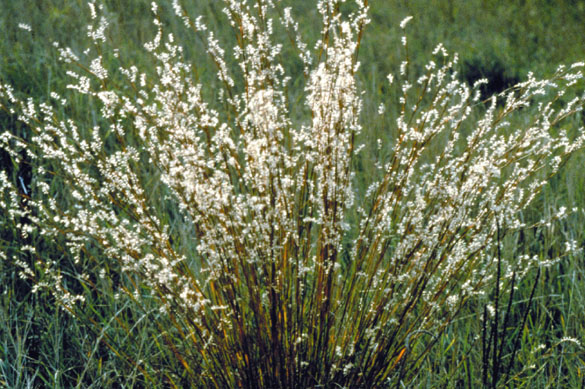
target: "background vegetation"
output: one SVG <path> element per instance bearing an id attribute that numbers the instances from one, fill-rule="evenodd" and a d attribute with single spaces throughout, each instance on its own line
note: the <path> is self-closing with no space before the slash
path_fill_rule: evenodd
<path id="1" fill-rule="evenodd" d="M 470 82 L 485 76 L 491 80 L 487 93 L 496 92 L 525 78 L 529 70 L 540 76 L 550 75 L 561 62 L 567 64 L 585 59 L 585 1 L 565 0 L 552 1 L 434 0 L 372 1 L 371 19 L 360 52 L 361 61 L 360 80 L 365 93 L 363 142 L 367 148 L 363 158 L 376 155 L 375 138 L 392 139 L 388 128 L 392 125 L 376 114 L 380 102 L 391 92 L 384 84 L 387 73 L 396 73 L 403 55 L 398 24 L 407 14 L 416 17 L 409 27 L 409 56 L 414 67 L 423 67 L 438 41 L 460 54 L 460 77 Z M 414 384 L 426 386 L 471 387 L 477 384 L 500 385 L 502 377 L 492 374 L 494 365 L 502 365 L 511 386 L 524 387 L 585 387 L 585 309 L 585 260 L 581 256 L 566 258 L 538 274 L 533 272 L 514 288 L 503 289 L 499 300 L 475 301 L 469 304 L 459 320 L 451 325 L 422 363 L 423 368 Z M 1 258 L 0 267 L 0 387 L 114 387 L 141 387 L 141 372 L 135 367 L 121 363 L 117 353 L 131 355 L 137 360 L 143 357 L 158 358 L 161 369 L 180 376 L 182 367 L 155 335 L 160 330 L 150 325 L 151 307 L 145 306 L 142 313 L 128 310 L 123 301 L 108 305 L 111 296 L 96 296 L 88 305 L 88 322 L 74 320 L 56 308 L 48 295 L 31 295 L 29 282 L 19 278 L 14 264 Z M 68 82 L 51 44 L 55 41 L 81 51 L 90 44 L 85 34 L 90 14 L 83 0 L 40 0 L 22 1 L 0 0 L 0 81 L 14 85 L 16 91 L 42 101 L 53 90 L 62 90 Z M 105 11 L 111 23 L 108 33 L 112 45 L 134 60 L 138 68 L 150 67 L 141 45 L 154 36 L 149 0 L 108 0 Z M 585 155 L 581 152 L 570 160 L 525 215 L 527 220 L 538 220 L 551 216 L 560 206 L 585 208 Z M 526 248 L 539 252 L 543 260 L 555 257 L 561 250 L 559 237 L 575 239 L 581 247 L 585 244 L 585 213 L 581 209 L 548 230 L 534 229 L 506 244 L 503 255 L 509 257 L 523 253 Z M 227 28 L 219 24 L 221 8 L 212 1 L 193 1 L 188 13 L 204 15 L 209 26 L 220 33 Z M 79 121 L 93 122 L 98 120 L 95 107 L 75 96 L 67 107 L 67 115 Z M 304 16 L 302 29 L 318 31 L 318 17 L 310 0 L 293 6 Z M 482 327 L 480 319 L 487 304 L 499 305 L 503 312 L 510 311 L 509 318 Z M 188 60 L 197 61 L 204 49 L 194 36 L 179 36 Z M 6 223 L 0 223 L 5 253 L 25 244 Z M 2 153 L 0 161 L 18 179 L 30 179 L 26 166 L 11 165 L 11 159 Z M 17 132 L 25 131 L 12 116 L 0 111 L 0 128 L 10 128 Z M 204 85 L 213 85 L 213 68 L 201 67 L 199 76 Z M 178 31 L 175 17 L 163 21 L 168 31 Z M 17 28 L 20 22 L 32 26 L 32 34 Z M 171 15 L 170 4 L 162 1 L 163 15 Z M 101 323 L 102 332 L 87 324 L 92 320 Z M 488 344 L 503 351 L 490 354 Z M 115 311 L 118 322 L 109 322 Z M 507 371 L 507 365 L 514 357 L 516 361 Z M 574 119 L 585 122 L 581 115 Z M 48 245 L 46 250 L 58 250 Z"/>

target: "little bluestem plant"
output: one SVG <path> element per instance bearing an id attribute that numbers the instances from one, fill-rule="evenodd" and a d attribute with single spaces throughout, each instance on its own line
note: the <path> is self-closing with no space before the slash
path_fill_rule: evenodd
<path id="1" fill-rule="evenodd" d="M 308 44 L 291 9 L 273 0 L 224 0 L 224 17 L 233 30 L 233 42 L 221 43 L 200 17 L 191 17 L 177 0 L 171 7 L 188 30 L 200 37 L 216 70 L 216 79 L 208 85 L 198 82 L 198 64 L 187 63 L 178 37 L 165 33 L 156 2 L 152 6 L 157 34 L 144 46 L 155 66 L 141 70 L 106 44 L 107 21 L 96 1 L 87 2 L 93 23 L 87 30 L 94 47 L 80 53 L 55 43 L 72 82 L 67 88 L 100 106 L 99 119 L 90 124 L 68 119 L 64 93 L 52 92 L 50 101 L 38 102 L 24 98 L 8 84 L 0 85 L 0 106 L 23 122 L 32 134 L 27 137 L 5 130 L 0 136 L 0 145 L 16 164 L 29 164 L 33 172 L 29 184 L 7 170 L 0 172 L 1 208 L 5 222 L 14 225 L 24 242 L 31 234 L 59 244 L 60 252 L 48 254 L 31 242 L 1 255 L 19 267 L 21 276 L 34 281 L 34 291 L 49 290 L 61 307 L 75 316 L 88 317 L 83 305 L 88 293 L 99 293 L 100 280 L 116 280 L 117 292 L 142 307 L 156 302 L 158 326 L 187 383 L 194 387 L 258 387 L 275 388 L 334 387 L 369 388 L 408 382 L 416 374 L 421 356 L 409 353 L 406 345 L 427 334 L 441 335 L 469 298 L 486 293 L 496 278 L 496 225 L 509 234 L 527 227 L 519 216 L 568 157 L 583 146 L 584 129 L 570 129 L 566 119 L 580 111 L 585 98 L 576 94 L 582 82 L 583 62 L 560 68 L 550 79 L 540 80 L 533 76 L 498 95 L 481 97 L 479 91 L 484 79 L 469 87 L 457 75 L 457 57 L 439 45 L 420 76 L 412 76 L 408 59 L 388 78 L 390 94 L 380 106 L 379 114 L 393 116 L 388 158 L 374 165 L 375 176 L 363 191 L 356 183 L 363 172 L 354 167 L 362 147 L 362 93 L 355 78 L 360 65 L 357 54 L 368 19 L 368 1 L 356 0 L 350 13 L 342 0 L 318 0 L 316 8 L 323 22 L 318 41 Z M 545 266 L 536 255 L 497 260 L 502 279 L 521 276 L 534 266 Z M 116 353 L 143 373 L 146 381 L 159 374 L 160 366 Z M 293 107 L 289 97 L 292 82 L 303 79 L 304 107 Z M 102 267 L 88 274 L 86 266 L 91 259 Z M 162 369 L 169 384 L 178 378 Z M 567 254 L 578 249 L 573 242 L 567 242 Z M 53 182 L 59 182 L 59 194 L 54 194 Z M 407 53 L 407 37 L 401 40 Z"/>

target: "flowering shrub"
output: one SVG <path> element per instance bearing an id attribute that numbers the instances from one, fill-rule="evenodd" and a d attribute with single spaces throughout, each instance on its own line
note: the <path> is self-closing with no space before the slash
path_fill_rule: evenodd
<path id="1" fill-rule="evenodd" d="M 104 57 L 107 24 L 94 1 L 88 2 L 94 23 L 88 32 L 96 47 L 81 54 L 57 45 L 63 62 L 70 65 L 71 89 L 100 105 L 100 119 L 90 126 L 67 119 L 62 108 L 68 102 L 55 91 L 46 103 L 19 98 L 9 85 L 0 85 L 0 103 L 33 131 L 28 139 L 5 130 L 0 141 L 16 164 L 31 164 L 32 181 L 12 178 L 7 170 L 0 173 L 1 207 L 5 219 L 12 221 L 23 239 L 33 234 L 60 244 L 60 255 L 48 254 L 32 243 L 3 255 L 21 267 L 21 275 L 35 280 L 35 290 L 50 290 L 63 309 L 80 316 L 87 296 L 114 279 L 119 298 L 126 295 L 139 306 L 156 303 L 161 330 L 189 385 L 200 387 L 378 387 L 412 379 L 423 355 L 414 355 L 409 346 L 426 333 L 441 334 L 469 298 L 484 293 L 495 278 L 495 249 L 501 231 L 509 233 L 527 227 L 519 216 L 570 154 L 583 146 L 585 135 L 581 128 L 573 138 L 561 121 L 581 110 L 585 96 L 563 99 L 582 78 L 582 63 L 560 68 L 552 78 L 540 81 L 533 76 L 500 94 L 482 100 L 479 91 L 484 79 L 470 87 L 457 78 L 457 59 L 439 45 L 419 78 L 410 77 L 408 60 L 387 81 L 399 80 L 398 94 L 380 105 L 380 114 L 397 112 L 389 158 L 375 165 L 376 176 L 363 191 L 356 183 L 361 172 L 353 163 L 360 152 L 362 95 L 356 81 L 359 44 L 368 21 L 366 0 L 356 0 L 352 14 L 341 13 L 341 0 L 320 0 L 316 5 L 322 20 L 321 37 L 310 50 L 290 10 L 273 1 L 226 0 L 224 11 L 235 35 L 231 57 L 200 18 L 190 19 L 177 0 L 172 3 L 177 17 L 204 40 L 221 88 L 213 92 L 197 82 L 196 65 L 185 63 L 181 47 L 172 35 L 164 36 L 162 21 L 154 19 L 159 32 L 145 47 L 156 64 L 156 73 L 123 64 L 114 68 Z M 541 264 L 537 256 L 498 260 L 504 278 Z M 292 113 L 288 85 L 304 76 L 305 107 Z M 141 370 L 148 381 L 156 372 L 156 365 L 119 355 Z M 283 58 L 282 31 L 286 31 L 298 58 Z M 289 69 L 298 59 L 303 74 L 293 74 Z M 102 266 L 95 274 L 86 272 L 91 261 Z M 567 251 L 577 248 L 569 241 Z"/>

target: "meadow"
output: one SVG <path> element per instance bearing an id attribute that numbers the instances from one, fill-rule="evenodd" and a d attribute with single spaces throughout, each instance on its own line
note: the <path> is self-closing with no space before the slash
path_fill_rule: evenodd
<path id="1" fill-rule="evenodd" d="M 0 386 L 10 388 L 219 387 L 271 388 L 470 387 L 585 388 L 585 197 L 584 104 L 585 1 L 406 0 L 361 2 L 261 1 L 160 1 L 154 10 L 150 1 L 0 0 Z"/>

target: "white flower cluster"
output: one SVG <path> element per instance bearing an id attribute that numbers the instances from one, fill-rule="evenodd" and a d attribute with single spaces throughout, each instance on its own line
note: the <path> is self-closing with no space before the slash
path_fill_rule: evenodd
<path id="1" fill-rule="evenodd" d="M 258 362 L 258 371 L 270 371 L 277 362 L 268 357 L 254 362 L 240 356 L 252 335 L 259 350 L 267 350 L 278 341 L 290 348 L 288 357 L 305 376 L 354 377 L 373 367 L 397 365 L 397 353 L 382 354 L 403 344 L 409 330 L 437 328 L 456 313 L 462 303 L 493 277 L 494 247 L 499 226 L 512 232 L 525 227 L 519 215 L 547 183 L 539 174 L 547 165 L 553 175 L 567 156 L 584 146 L 583 128 L 572 139 L 558 123 L 582 109 L 584 98 L 580 96 L 561 107 L 553 103 L 581 79 L 583 63 L 560 69 L 551 80 L 530 79 L 482 103 L 478 92 L 481 81 L 471 88 L 456 77 L 457 58 L 438 45 L 423 77 L 407 80 L 407 61 L 389 82 L 400 82 L 397 96 L 380 105 L 379 114 L 385 116 L 391 103 L 401 107 L 392 130 L 397 135 L 388 160 L 377 165 L 381 176 L 362 194 L 353 182 L 361 128 L 362 95 L 354 77 L 359 68 L 356 55 L 367 19 L 367 1 L 356 1 L 356 11 L 347 17 L 339 12 L 341 0 L 321 0 L 316 3 L 324 23 L 315 57 L 307 49 L 290 8 L 279 11 L 278 1 L 225 0 L 224 12 L 237 38 L 229 52 L 199 18 L 192 22 L 177 0 L 172 7 L 182 21 L 204 37 L 209 57 L 216 67 L 219 103 L 191 75 L 195 73 L 172 35 L 165 36 L 158 17 L 156 37 L 144 46 L 157 65 L 153 73 L 132 66 L 115 70 L 125 78 L 125 87 L 116 88 L 108 78 L 112 72 L 99 53 L 78 55 L 68 48 L 58 48 L 63 63 L 87 63 L 83 71 L 70 71 L 71 89 L 99 103 L 101 120 L 87 127 L 61 116 L 57 108 L 67 101 L 55 92 L 51 104 L 17 99 L 9 85 L 0 85 L 0 105 L 16 113 L 35 133 L 29 140 L 7 132 L 0 135 L 0 146 L 18 161 L 25 159 L 37 161 L 30 193 L 23 193 L 5 172 L 0 172 L 0 209 L 16 221 L 26 218 L 30 221 L 19 224 L 22 235 L 36 234 L 65 243 L 63 250 L 79 267 L 93 249 L 131 278 L 136 277 L 159 298 L 162 313 L 180 312 L 203 350 L 236 349 L 234 361 L 222 351 L 212 355 L 217 366 L 235 364 L 243 371 Z M 288 88 L 291 77 L 302 77 L 288 72 L 278 34 L 283 28 L 289 32 L 304 68 L 305 119 L 291 118 Z M 42 258 L 38 263 L 49 276 L 38 285 L 50 288 L 68 310 L 84 298 L 71 293 L 61 274 L 58 258 Z M 94 23 L 87 32 L 97 46 L 104 44 L 107 23 L 92 0 L 90 10 Z M 333 350 L 325 367 L 306 363 L 320 357 L 318 347 Z M 515 116 L 536 103 L 535 115 L 522 126 Z M 160 213 L 168 202 L 177 209 L 174 219 Z M 31 267 L 20 260 L 23 276 L 34 277 Z M 176 240 L 179 235 L 197 249 L 188 250 Z M 28 245 L 21 250 L 39 257 L 43 253 Z M 232 51 L 238 67 L 232 68 L 225 54 Z M 341 259 L 346 240 L 351 241 L 346 262 Z M 515 263 L 505 261 L 503 274 L 510 274 Z M 347 224 L 354 213 L 361 217 L 355 225 Z M 568 241 L 566 250 L 577 251 L 576 242 Z M 54 179 L 61 185 L 57 194 L 51 186 Z M 383 370 L 378 378 L 384 382 L 390 373 Z M 158 199 L 153 193 L 168 193 Z"/>

